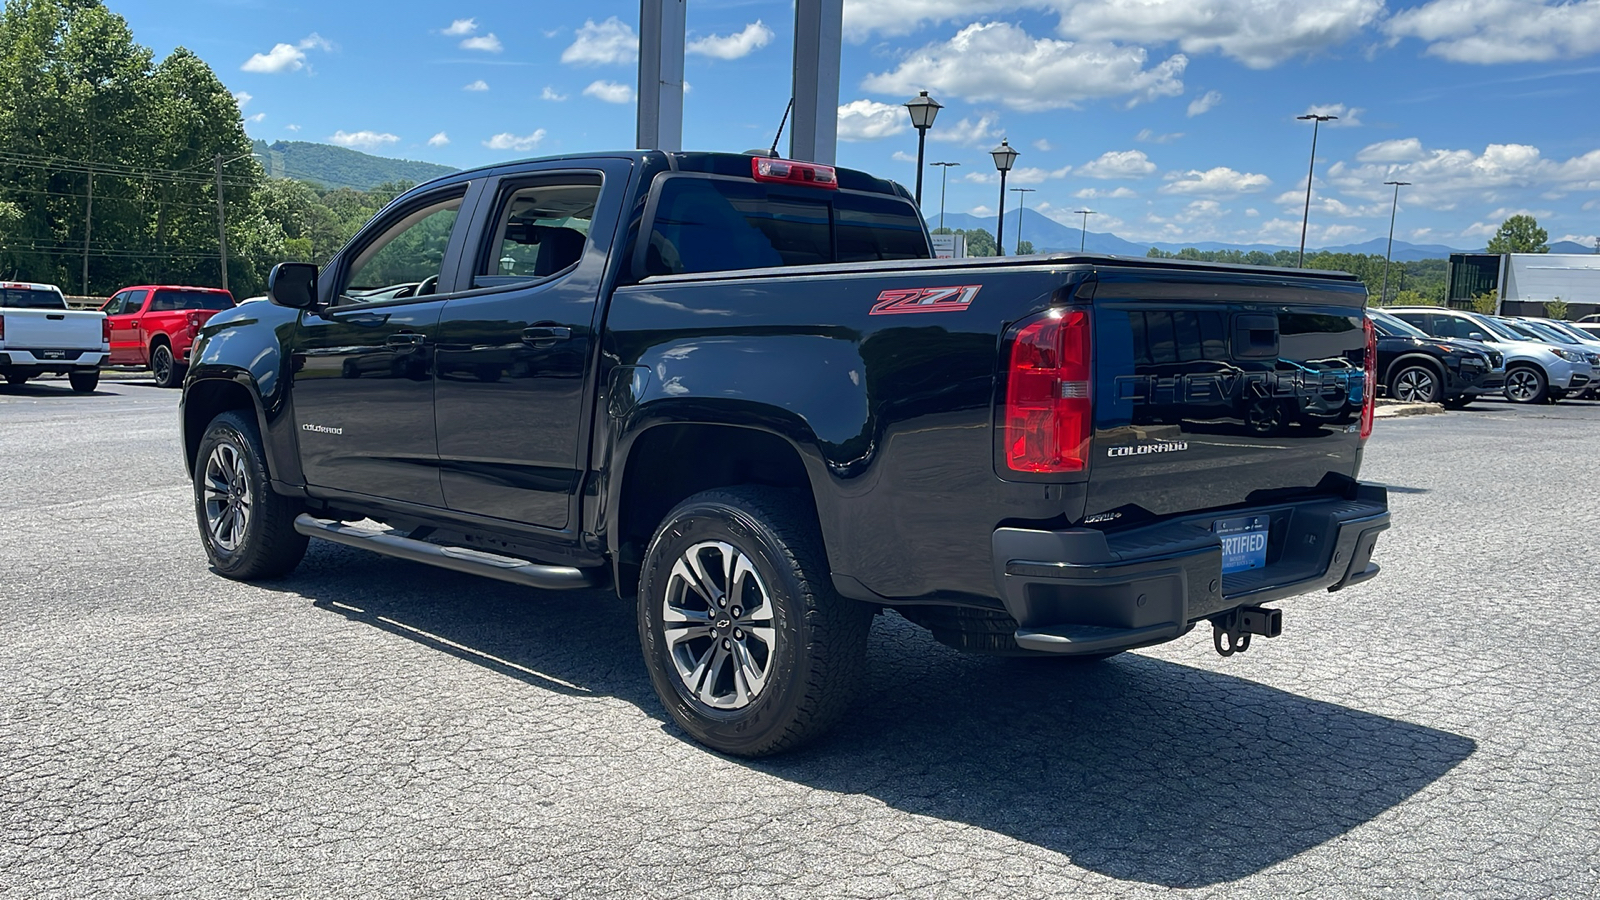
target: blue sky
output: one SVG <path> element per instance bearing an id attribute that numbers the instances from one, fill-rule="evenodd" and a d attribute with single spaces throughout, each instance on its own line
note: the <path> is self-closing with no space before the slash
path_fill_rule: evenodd
<path id="1" fill-rule="evenodd" d="M 1358 242 L 1387 234 L 1392 180 L 1402 180 L 1397 239 L 1478 248 L 1506 215 L 1531 211 L 1555 238 L 1593 242 L 1600 229 L 1600 129 L 1590 114 L 1600 69 L 1600 0 L 846 0 L 839 163 L 912 183 L 916 140 L 900 104 L 923 88 L 946 105 L 929 136 L 929 159 L 954 161 L 946 209 L 991 214 L 999 192 L 988 150 L 1005 137 L 1022 152 L 1009 185 L 1036 188 L 1027 205 L 1076 226 L 1075 208 L 1094 208 L 1089 229 L 1137 240 L 1297 243 L 1312 128 L 1293 117 L 1312 110 L 1342 116 L 1320 130 L 1310 245 Z M 183 44 L 207 60 L 239 99 L 252 137 L 340 143 L 374 153 L 467 167 L 512 158 L 632 146 L 638 2 L 343 1 L 311 4 L 249 0 L 112 0 L 110 4 L 159 55 Z M 789 94 L 793 7 L 788 0 L 689 0 L 685 145 L 692 149 L 740 151 L 769 144 Z M 939 209 L 938 171 L 930 169 L 924 201 L 930 219 Z"/>

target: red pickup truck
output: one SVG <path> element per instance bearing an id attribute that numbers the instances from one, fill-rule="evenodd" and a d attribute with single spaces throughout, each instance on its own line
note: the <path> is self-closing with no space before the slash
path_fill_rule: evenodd
<path id="1" fill-rule="evenodd" d="M 117 292 L 100 310 L 108 317 L 110 333 L 109 365 L 148 367 L 159 387 L 178 387 L 189 364 L 190 348 L 202 325 L 218 311 L 234 308 L 235 304 L 229 291 L 203 287 L 145 285 L 125 288 Z"/>

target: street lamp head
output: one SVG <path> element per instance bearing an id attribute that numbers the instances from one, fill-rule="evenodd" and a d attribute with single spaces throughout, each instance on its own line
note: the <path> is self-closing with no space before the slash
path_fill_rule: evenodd
<path id="1" fill-rule="evenodd" d="M 1011 170 L 1019 153 L 1009 146 L 1008 140 L 1003 139 L 1001 145 L 990 151 L 997 171 L 1004 173 Z"/>
<path id="2" fill-rule="evenodd" d="M 1399 186 L 1408 186 L 1413 183 L 1401 181 L 1387 181 L 1383 183 L 1386 185 Z"/>
<path id="3" fill-rule="evenodd" d="M 1320 123 L 1328 121 L 1337 120 L 1337 116 L 1313 114 L 1308 114 L 1297 116 L 1297 120 L 1314 120 Z"/>
<path id="4" fill-rule="evenodd" d="M 919 131 L 930 128 L 933 124 L 939 110 L 943 108 L 941 104 L 929 97 L 928 91 L 921 91 L 918 96 L 903 105 L 908 109 L 913 127 Z"/>
<path id="5" fill-rule="evenodd" d="M 961 162 L 954 162 L 938 161 L 936 162 L 929 163 L 930 166 L 949 167 L 961 166 Z"/>

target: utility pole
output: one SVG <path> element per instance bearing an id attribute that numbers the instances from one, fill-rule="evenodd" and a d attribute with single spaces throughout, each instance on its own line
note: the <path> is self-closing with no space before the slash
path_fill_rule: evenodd
<path id="1" fill-rule="evenodd" d="M 88 182 L 86 212 L 85 217 L 85 232 L 82 265 L 82 288 L 84 297 L 91 296 L 88 282 L 89 276 L 89 257 L 92 228 L 93 182 L 94 173 L 91 167 L 88 173 Z"/>
<path id="2" fill-rule="evenodd" d="M 225 211 L 222 176 L 223 155 L 219 152 L 215 155 L 216 193 L 219 239 L 221 286 L 224 291 L 228 290 L 227 252 L 225 224 Z"/>

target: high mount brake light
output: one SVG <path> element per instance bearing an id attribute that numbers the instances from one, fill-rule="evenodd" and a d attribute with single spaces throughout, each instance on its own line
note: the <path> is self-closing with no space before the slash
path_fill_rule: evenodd
<path id="1" fill-rule="evenodd" d="M 752 175 L 756 181 L 787 184 L 832 190 L 838 190 L 836 170 L 830 166 L 786 160 L 759 157 L 752 159 Z"/>
<path id="2" fill-rule="evenodd" d="M 1091 327 L 1089 311 L 1082 309 L 1056 309 L 1028 322 L 1017 332 L 1011 346 L 1008 363 L 1004 437 L 1006 464 L 1013 471 L 1035 473 L 1083 472 L 1087 467 L 1092 430 Z"/>
<path id="3" fill-rule="evenodd" d="M 1364 441 L 1369 438 L 1373 430 L 1377 380 L 1377 364 L 1376 333 L 1374 325 L 1371 320 L 1363 317 L 1365 328 L 1364 393 L 1360 427 L 1360 439 Z"/>

